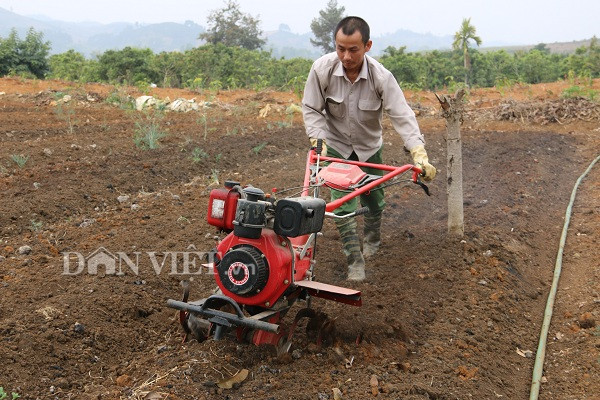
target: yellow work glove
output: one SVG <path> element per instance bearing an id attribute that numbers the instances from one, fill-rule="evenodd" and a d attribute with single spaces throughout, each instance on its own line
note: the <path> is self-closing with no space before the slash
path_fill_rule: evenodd
<path id="1" fill-rule="evenodd" d="M 322 156 L 326 156 L 327 154 L 327 147 L 324 139 L 322 139 L 322 150 L 320 155 Z M 319 139 L 314 138 L 310 138 L 311 147 L 317 148 L 317 140 Z"/>
<path id="2" fill-rule="evenodd" d="M 429 163 L 427 154 L 423 145 L 419 145 L 410 150 L 413 160 L 414 165 L 422 169 L 424 174 L 423 179 L 426 181 L 430 181 L 434 179 L 437 171 L 435 167 Z"/>

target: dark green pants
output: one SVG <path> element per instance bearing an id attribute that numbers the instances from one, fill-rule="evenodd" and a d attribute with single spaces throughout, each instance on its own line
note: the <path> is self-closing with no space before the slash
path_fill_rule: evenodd
<path id="1" fill-rule="evenodd" d="M 384 195 L 384 191 L 381 187 L 361 195 L 360 196 L 360 202 L 362 206 L 368 206 L 371 214 L 383 211 L 385 206 Z M 350 213 L 357 209 L 357 199 L 356 197 L 334 210 L 335 215 L 345 215 Z M 382 147 L 366 161 L 370 163 L 382 164 Z M 331 189 L 331 202 L 342 197 L 347 194 L 347 192 Z M 373 168 L 361 167 L 362 170 L 370 174 L 382 176 L 384 171 L 375 169 Z M 344 158 L 334 149 L 328 146 L 327 149 L 327 156 L 339 158 Z M 346 159 L 354 161 L 358 161 L 358 157 L 354 152 Z"/>

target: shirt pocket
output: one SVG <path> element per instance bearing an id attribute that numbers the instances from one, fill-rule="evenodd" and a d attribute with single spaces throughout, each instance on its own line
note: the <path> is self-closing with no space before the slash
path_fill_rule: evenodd
<path id="1" fill-rule="evenodd" d="M 337 119 L 343 119 L 346 115 L 346 107 L 344 103 L 343 104 L 343 99 L 337 99 L 333 97 L 326 97 L 326 110 L 328 114 Z"/>
<path id="2" fill-rule="evenodd" d="M 381 100 L 376 100 L 362 99 L 358 101 L 359 115 L 359 120 L 366 125 L 371 127 L 375 127 L 379 126 L 379 122 L 381 114 L 381 107 L 382 103 Z"/>

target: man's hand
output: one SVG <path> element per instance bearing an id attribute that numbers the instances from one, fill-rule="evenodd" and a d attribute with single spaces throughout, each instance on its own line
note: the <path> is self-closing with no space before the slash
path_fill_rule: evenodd
<path id="1" fill-rule="evenodd" d="M 322 139 L 322 150 L 320 155 L 322 156 L 326 156 L 327 154 L 327 147 L 324 139 Z M 317 140 L 319 139 L 314 138 L 310 138 L 311 147 L 317 148 Z"/>
<path id="2" fill-rule="evenodd" d="M 427 154 L 423 145 L 419 145 L 410 150 L 413 160 L 414 165 L 422 169 L 424 174 L 423 179 L 426 181 L 430 181 L 434 179 L 437 171 L 435 167 L 429 163 Z"/>

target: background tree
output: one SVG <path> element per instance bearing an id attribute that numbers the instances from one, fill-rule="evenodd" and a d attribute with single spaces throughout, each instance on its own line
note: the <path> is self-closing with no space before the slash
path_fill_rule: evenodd
<path id="1" fill-rule="evenodd" d="M 454 36 L 454 40 L 452 45 L 453 49 L 457 50 L 461 50 L 463 53 L 463 57 L 465 73 L 465 85 L 468 85 L 468 75 L 470 71 L 471 65 L 470 57 L 469 52 L 470 40 L 472 40 L 479 46 L 481 45 L 482 41 L 480 37 L 476 35 L 476 29 L 470 22 L 470 18 L 465 18 L 462 22 L 460 30 L 456 32 Z"/>
<path id="2" fill-rule="evenodd" d="M 152 69 L 157 71 L 159 79 L 158 84 L 163 87 L 180 87 L 182 82 L 181 73 L 184 61 L 184 54 L 179 52 L 162 52 L 153 58 Z"/>
<path id="3" fill-rule="evenodd" d="M 240 10 L 239 4 L 234 0 L 227 0 L 224 8 L 211 11 L 207 19 L 209 29 L 198 37 L 211 44 L 221 44 L 232 47 L 240 47 L 251 50 L 259 49 L 267 42 L 261 38 L 263 31 L 259 28 L 260 20 L 248 14 L 243 14 Z"/>
<path id="4" fill-rule="evenodd" d="M 102 54 L 98 59 L 99 65 L 99 76 L 101 80 L 111 83 L 134 85 L 142 81 L 153 82 L 157 82 L 161 77 L 152 67 L 153 52 L 149 49 L 141 49 L 133 48 L 128 46 L 121 50 L 109 50 Z"/>
<path id="5" fill-rule="evenodd" d="M 19 39 L 16 29 L 13 28 L 7 38 L 0 38 L 0 75 L 4 76 L 14 71 L 16 66 L 18 63 L 18 53 L 17 51 Z"/>
<path id="6" fill-rule="evenodd" d="M 49 59 L 50 71 L 49 77 L 53 79 L 58 79 L 70 81 L 82 81 L 82 74 L 87 62 L 84 56 L 80 53 L 72 49 L 64 53 L 52 55 Z"/>
<path id="7" fill-rule="evenodd" d="M 15 29 L 12 30 L 7 39 L 0 38 L 0 74 L 4 75 L 9 73 L 24 74 L 30 74 L 38 78 L 43 78 L 49 70 L 48 60 L 47 59 L 50 48 L 50 41 L 43 42 L 43 33 L 30 28 L 24 40 L 20 39 Z"/>
<path id="8" fill-rule="evenodd" d="M 322 48 L 326 54 L 335 51 L 335 44 L 333 36 L 333 31 L 340 20 L 344 18 L 345 6 L 337 6 L 337 0 L 329 0 L 326 9 L 319 11 L 319 17 L 312 20 L 310 27 L 315 39 L 310 38 L 310 41 L 313 46 Z"/>

